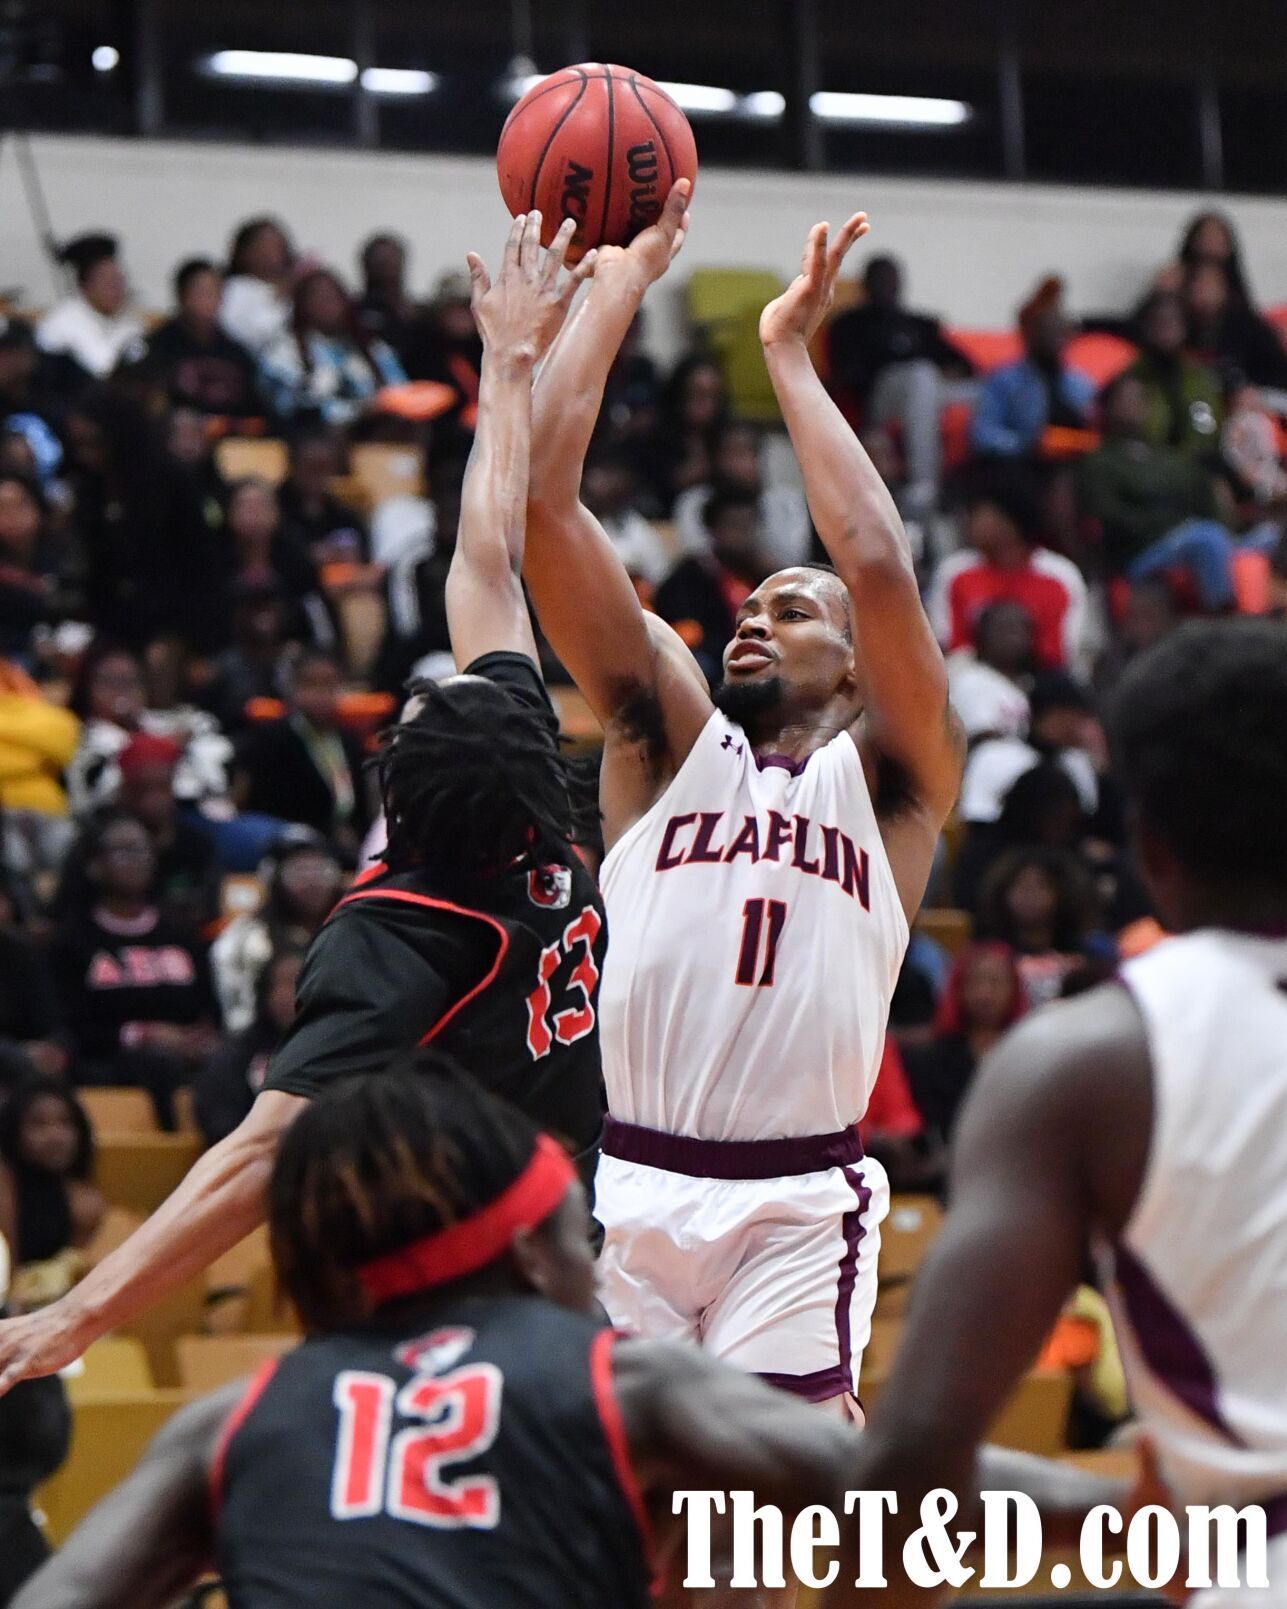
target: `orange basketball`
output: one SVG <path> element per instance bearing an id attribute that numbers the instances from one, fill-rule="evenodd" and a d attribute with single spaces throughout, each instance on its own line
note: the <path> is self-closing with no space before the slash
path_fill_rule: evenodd
<path id="1" fill-rule="evenodd" d="M 502 197 L 513 215 L 539 208 L 543 216 L 542 239 L 547 245 L 566 216 L 578 222 L 570 259 L 600 244 L 625 244 L 656 220 L 676 179 L 696 179 L 696 147 L 689 121 L 675 102 L 650 78 L 618 65 L 585 64 L 562 69 L 533 86 L 515 106 L 504 125 L 496 157 Z"/>

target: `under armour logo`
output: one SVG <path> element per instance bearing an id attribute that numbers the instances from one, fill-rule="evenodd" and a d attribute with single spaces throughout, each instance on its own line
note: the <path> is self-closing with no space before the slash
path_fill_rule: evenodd
<path id="1" fill-rule="evenodd" d="M 743 746 L 740 742 L 735 744 L 731 734 L 726 734 L 722 741 L 721 747 L 725 750 L 732 750 L 736 755 L 740 757 L 743 751 Z"/>

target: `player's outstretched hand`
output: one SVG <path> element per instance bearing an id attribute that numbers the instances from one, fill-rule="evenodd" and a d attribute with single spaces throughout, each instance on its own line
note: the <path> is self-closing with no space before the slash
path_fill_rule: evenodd
<path id="1" fill-rule="evenodd" d="M 575 221 L 566 219 L 547 251 L 540 246 L 541 214 L 535 211 L 517 216 L 511 228 L 497 281 L 493 284 L 481 258 L 472 252 L 466 257 L 471 278 L 471 306 L 485 349 L 501 361 L 530 366 L 545 354 L 562 327 L 578 287 L 596 270 L 596 252 L 590 251 L 569 273 L 563 273 L 566 254 L 575 230 Z"/>
<path id="2" fill-rule="evenodd" d="M 610 283 L 623 276 L 631 288 L 641 294 L 650 285 L 662 277 L 683 246 L 689 224 L 688 204 L 692 193 L 691 181 L 681 178 L 672 188 L 657 222 L 639 233 L 627 247 L 601 246 L 598 251 L 599 261 L 597 276 Z"/>
<path id="3" fill-rule="evenodd" d="M 855 213 L 840 229 L 833 240 L 829 239 L 830 225 L 824 222 L 813 226 L 805 245 L 800 273 L 783 294 L 767 305 L 761 315 L 759 333 L 763 346 L 793 341 L 808 345 L 833 303 L 835 285 L 843 262 L 852 245 L 870 231 L 866 213 Z"/>
<path id="4" fill-rule="evenodd" d="M 64 1300 L 30 1314 L 0 1321 L 0 1397 L 22 1380 L 51 1374 L 71 1363 L 83 1353 L 86 1343 Z"/>

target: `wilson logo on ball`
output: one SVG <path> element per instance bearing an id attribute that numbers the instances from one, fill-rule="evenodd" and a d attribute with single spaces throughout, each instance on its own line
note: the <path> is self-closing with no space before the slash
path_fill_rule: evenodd
<path id="1" fill-rule="evenodd" d="M 629 148 L 626 155 L 630 186 L 630 227 L 637 231 L 652 224 L 659 214 L 662 200 L 658 192 L 659 158 L 655 144 L 651 140 Z"/>

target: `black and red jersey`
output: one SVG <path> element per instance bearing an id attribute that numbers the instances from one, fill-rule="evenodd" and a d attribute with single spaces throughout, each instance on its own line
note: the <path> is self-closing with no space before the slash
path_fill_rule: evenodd
<path id="1" fill-rule="evenodd" d="M 228 1424 L 214 1465 L 218 1563 L 231 1609 L 625 1609 L 639 1609 L 649 1601 L 649 1524 L 633 1474 L 612 1384 L 613 1331 L 531 1293 L 497 1297 L 462 1297 L 435 1305 L 428 1328 L 387 1327 L 312 1339 L 260 1372 Z"/>
<path id="2" fill-rule="evenodd" d="M 472 880 L 467 891 L 436 885 L 422 872 L 373 867 L 338 905 L 310 947 L 298 982 L 296 1020 L 271 1060 L 265 1087 L 312 1097 L 336 1077 L 384 1070 L 422 1045 L 440 1045 L 491 1091 L 513 1102 L 577 1153 L 587 1183 L 592 1173 L 602 1109 L 597 996 L 608 937 L 597 885 L 570 846 L 562 861 L 533 870 L 518 869 Z M 516 695 L 548 700 L 532 663 L 516 655 L 489 655 L 488 671 Z"/>

